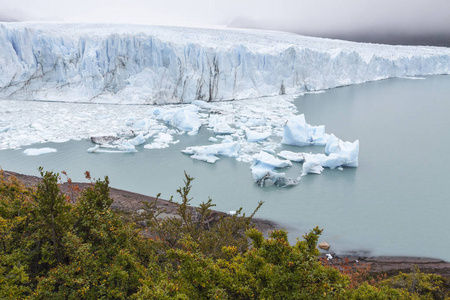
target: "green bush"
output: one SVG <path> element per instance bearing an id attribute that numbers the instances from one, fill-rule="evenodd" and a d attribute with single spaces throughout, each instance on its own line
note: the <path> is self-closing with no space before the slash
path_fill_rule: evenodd
<path id="1" fill-rule="evenodd" d="M 140 224 L 147 224 L 143 229 L 132 222 L 125 222 L 121 216 L 111 209 L 112 200 L 109 196 L 109 182 L 107 177 L 103 180 L 91 180 L 91 184 L 79 194 L 75 202 L 72 196 L 63 195 L 59 188 L 59 174 L 41 171 L 42 181 L 34 188 L 26 187 L 14 178 L 6 180 L 0 175 L 0 299 L 423 299 L 442 299 L 442 283 L 438 277 L 417 272 L 411 275 L 401 274 L 376 286 L 365 283 L 355 286 L 348 276 L 321 263 L 318 258 L 317 242 L 322 230 L 316 227 L 293 245 L 289 244 L 286 230 L 273 230 L 267 239 L 257 230 L 252 227 L 251 219 L 258 208 L 248 217 L 239 213 L 233 216 L 213 212 L 211 199 L 196 208 L 189 207 L 191 199 L 189 195 L 193 178 L 185 174 L 185 185 L 177 191 L 181 198 L 176 217 L 159 218 L 164 211 L 157 208 L 156 202 L 145 204 L 145 213 L 135 217 Z"/>

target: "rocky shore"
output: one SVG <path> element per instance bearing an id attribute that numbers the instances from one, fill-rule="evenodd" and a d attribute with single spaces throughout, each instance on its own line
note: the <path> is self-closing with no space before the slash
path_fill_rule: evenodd
<path id="1" fill-rule="evenodd" d="M 326 254 L 322 254 L 321 258 L 329 264 L 339 267 L 343 265 L 356 268 L 361 267 L 368 267 L 369 273 L 374 275 L 386 273 L 388 276 L 398 274 L 400 271 L 405 273 L 410 272 L 413 266 L 417 265 L 422 272 L 438 274 L 446 278 L 450 278 L 450 263 L 439 259 L 420 257 L 412 257 L 390 256 L 371 257 L 365 253 L 356 253 L 355 254 L 343 255 L 332 253 Z M 127 212 L 135 213 L 142 208 L 142 202 L 156 201 L 154 197 L 148 196 L 114 188 L 110 188 L 110 196 L 114 201 L 111 208 Z M 165 210 L 165 213 L 160 216 L 164 217 L 170 217 L 175 215 L 178 205 L 177 203 L 157 198 L 156 203 L 157 207 Z M 2 171 L 5 178 L 14 176 L 28 186 L 34 186 L 40 181 L 40 177 L 26 175 L 8 171 Z M 269 220 L 254 218 L 253 220 L 255 227 L 263 232 L 267 232 L 277 228 L 277 224 Z M 67 182 L 61 184 L 61 190 L 65 193 L 69 194 L 74 192 L 69 183 Z M 211 218 L 218 218 L 226 214 L 225 212 L 214 211 Z M 82 189 L 89 185 L 89 183 L 71 183 Z"/>

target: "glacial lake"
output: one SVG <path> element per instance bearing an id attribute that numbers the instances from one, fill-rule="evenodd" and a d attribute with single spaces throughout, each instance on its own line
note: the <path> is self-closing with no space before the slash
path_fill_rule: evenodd
<path id="1" fill-rule="evenodd" d="M 291 188 L 266 187 L 262 188 L 254 184 L 248 164 L 229 158 L 222 158 L 213 165 L 194 160 L 180 152 L 188 146 L 207 144 L 212 132 L 202 128 L 197 136 L 181 135 L 180 142 L 165 149 L 148 150 L 138 145 L 138 153 L 114 154 L 104 153 L 92 154 L 85 151 L 93 145 L 90 141 L 71 141 L 59 144 L 49 143 L 24 147 L 20 150 L 0 150 L 0 165 L 3 169 L 37 176 L 39 166 L 58 172 L 65 170 L 73 180 L 82 181 L 84 171 L 89 170 L 94 177 L 109 175 L 111 186 L 153 196 L 161 192 L 161 198 L 168 199 L 172 194 L 177 202 L 176 189 L 183 184 L 184 171 L 194 177 L 192 195 L 194 205 L 212 198 L 217 210 L 228 211 L 243 207 L 247 213 L 251 212 L 261 200 L 265 202 L 256 217 L 274 220 L 289 230 L 291 242 L 315 226 L 325 228 L 320 241 L 327 241 L 331 246 L 330 252 L 368 251 L 368 255 L 391 255 L 435 257 L 450 261 L 450 183 L 449 179 L 450 159 L 450 76 L 429 76 L 425 80 L 393 79 L 327 90 L 325 93 L 302 95 L 295 100 L 295 104 L 311 125 L 325 124 L 327 133 L 333 133 L 346 142 L 360 139 L 359 167 L 336 170 L 327 169 L 320 175 L 309 175 L 302 177 L 299 185 Z M 36 156 L 25 156 L 22 150 L 31 147 L 55 147 L 59 152 Z M 282 146 L 279 150 L 289 150 L 299 152 L 322 152 L 323 147 L 305 147 Z M 295 163 L 292 168 L 284 170 L 289 177 L 299 177 L 302 165 Z"/>

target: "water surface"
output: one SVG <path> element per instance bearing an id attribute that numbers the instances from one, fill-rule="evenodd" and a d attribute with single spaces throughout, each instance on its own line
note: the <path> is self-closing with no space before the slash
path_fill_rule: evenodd
<path id="1" fill-rule="evenodd" d="M 228 211 L 242 207 L 250 213 L 260 200 L 266 201 L 257 216 L 277 221 L 289 229 L 292 241 L 316 225 L 325 229 L 321 241 L 327 241 L 334 251 L 368 250 L 374 255 L 403 255 L 437 257 L 450 261 L 450 222 L 448 216 L 450 209 L 450 189 L 448 171 L 450 167 L 450 157 L 447 153 L 450 146 L 450 123 L 448 116 L 450 109 L 450 76 L 432 76 L 424 80 L 394 79 L 333 89 L 321 94 L 310 94 L 297 98 L 296 104 L 300 112 L 305 114 L 307 122 L 314 125 L 325 124 L 327 132 L 349 141 L 360 140 L 360 167 L 341 170 L 325 170 L 322 175 L 308 175 L 302 178 L 299 186 L 291 188 L 259 187 L 253 183 L 248 164 L 229 158 L 222 158 L 213 165 L 191 159 L 179 151 L 189 146 L 207 144 L 212 132 L 203 129 L 195 136 L 181 135 L 179 143 L 166 149 L 147 150 L 140 146 L 135 154 L 89 154 L 85 150 L 93 145 L 88 141 L 72 141 L 61 144 L 49 143 L 33 147 L 55 147 L 59 152 L 33 157 L 24 155 L 21 150 L 0 150 L 0 165 L 5 169 L 27 174 L 37 175 L 37 168 L 41 166 L 59 172 L 65 169 L 74 180 L 83 180 L 83 171 L 90 170 L 94 177 L 110 176 L 111 186 L 150 195 L 161 193 L 163 198 L 169 198 L 182 183 L 184 170 L 196 178 L 192 192 L 194 205 L 211 197 L 219 210 Z M 322 152 L 324 147 L 301 148 L 283 145 L 279 150 Z M 300 175 L 301 164 L 285 170 L 292 178 Z"/>

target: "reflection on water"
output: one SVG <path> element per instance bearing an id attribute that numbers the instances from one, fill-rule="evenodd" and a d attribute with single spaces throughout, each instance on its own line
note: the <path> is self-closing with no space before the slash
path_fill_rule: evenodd
<path id="1" fill-rule="evenodd" d="M 228 211 L 243 207 L 249 213 L 260 200 L 266 201 L 257 216 L 280 222 L 290 230 L 292 240 L 317 225 L 325 229 L 321 239 L 331 244 L 332 251 L 371 250 L 373 255 L 410 255 L 442 258 L 450 261 L 450 241 L 447 237 L 450 227 L 447 216 L 450 208 L 450 190 L 447 171 L 450 166 L 450 159 L 448 155 L 450 123 L 447 116 L 450 111 L 450 76 L 433 76 L 423 80 L 396 79 L 334 89 L 322 94 L 309 94 L 298 98 L 295 103 L 310 124 L 325 124 L 327 132 L 349 141 L 360 140 L 360 165 L 357 169 L 331 170 L 326 169 L 322 175 L 303 176 L 299 186 L 291 188 L 260 188 L 253 183 L 249 165 L 230 158 L 222 158 L 213 165 L 191 159 L 179 151 L 188 146 L 206 144 L 211 132 L 202 129 L 197 136 L 180 136 L 180 143 L 162 150 L 148 150 L 138 147 L 139 152 L 130 154 L 89 154 L 85 150 L 93 145 L 89 141 L 69 142 L 62 144 L 47 144 L 42 146 L 58 148 L 58 152 L 35 157 L 24 156 L 21 150 L 0 151 L 0 164 L 4 169 L 36 175 L 39 166 L 58 171 L 66 170 L 74 180 L 83 180 L 83 172 L 88 169 L 96 177 L 109 175 L 112 186 L 150 195 L 161 192 L 163 198 L 169 198 L 182 183 L 184 170 L 196 178 L 192 192 L 195 205 L 212 197 L 219 210 Z M 291 146 L 282 146 L 279 150 L 322 152 L 324 147 L 299 148 Z M 298 177 L 301 171 L 301 164 L 295 164 L 292 168 L 284 170 L 289 177 Z"/>

